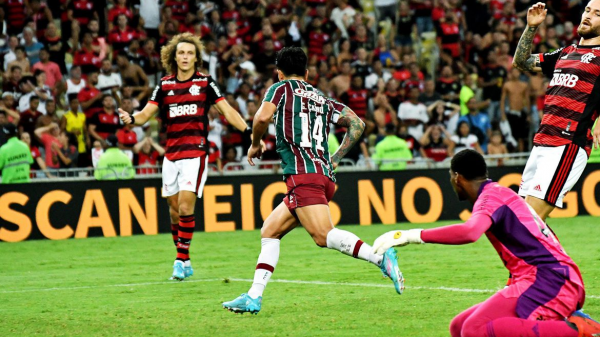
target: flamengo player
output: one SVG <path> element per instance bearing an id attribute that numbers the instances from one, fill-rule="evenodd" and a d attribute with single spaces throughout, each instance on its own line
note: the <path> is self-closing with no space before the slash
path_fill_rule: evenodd
<path id="1" fill-rule="evenodd" d="M 297 47 L 281 49 L 276 58 L 278 76 L 280 81 L 269 88 L 253 122 L 253 143 L 248 153 L 248 162 L 253 165 L 253 158 L 259 158 L 263 151 L 258 142 L 266 132 L 273 115 L 276 128 L 277 150 L 281 157 L 283 171 L 288 191 L 283 200 L 265 221 L 261 231 L 261 252 L 259 256 L 251 289 L 232 301 L 223 303 L 223 307 L 231 311 L 258 313 L 261 308 L 263 292 L 278 262 L 280 250 L 280 240 L 298 225 L 303 226 L 319 247 L 326 247 L 372 263 L 381 268 L 383 273 L 391 278 L 399 294 L 403 290 L 403 279 L 397 264 L 396 250 L 391 249 L 382 255 L 373 254 L 370 247 L 351 232 L 333 228 L 328 205 L 335 191 L 334 174 L 333 169 L 358 140 L 364 129 L 364 123 L 346 106 L 326 97 L 307 82 L 307 57 L 303 50 Z M 331 122 L 348 129 L 340 147 L 331 158 L 328 149 L 328 136 Z"/>
<path id="2" fill-rule="evenodd" d="M 152 116 L 159 112 L 162 120 L 167 126 L 167 143 L 162 173 L 163 187 L 163 195 L 167 197 L 170 213 L 172 234 L 177 250 L 172 280 L 181 280 L 193 274 L 189 256 L 189 249 L 195 225 L 194 210 L 196 199 L 201 197 L 207 174 L 209 142 L 207 138 L 209 129 L 208 110 L 214 104 L 218 111 L 224 115 L 229 122 L 239 130 L 249 134 L 250 130 L 239 113 L 232 108 L 222 96 L 218 87 L 211 76 L 198 72 L 202 62 L 201 55 L 202 45 L 199 38 L 189 33 L 184 33 L 174 37 L 161 50 L 161 62 L 170 75 L 163 77 L 155 89 L 148 103 L 141 112 L 131 115 L 119 108 L 120 117 L 125 124 L 143 125 Z"/>
<path id="3" fill-rule="evenodd" d="M 576 309 L 582 308 L 585 298 L 585 292 L 579 268 L 565 252 L 551 230 L 525 201 L 510 189 L 489 180 L 485 160 L 479 153 L 473 150 L 463 150 L 454 156 L 451 161 L 450 178 L 452 186 L 460 200 L 468 200 L 474 204 L 472 216 L 466 223 L 424 230 L 418 229 L 386 232 L 374 242 L 375 253 L 385 251 L 394 246 L 402 246 L 412 243 L 432 243 L 454 245 L 473 243 L 485 234 L 513 276 L 512 284 L 501 290 L 487 300 L 468 309 L 454 318 L 450 326 L 451 337 L 587 337 L 600 336 L 600 324 Z"/>
<path id="4" fill-rule="evenodd" d="M 547 10 L 543 3 L 538 3 L 529 9 L 527 15 L 527 26 L 521 37 L 514 56 L 513 65 L 521 70 L 541 72 L 552 78 L 546 92 L 544 112 L 540 127 L 534 138 L 534 147 L 524 170 L 519 193 L 531 205 L 544 221 L 555 207 L 562 207 L 565 194 L 574 186 L 585 168 L 592 145 L 597 148 L 600 144 L 600 127 L 596 127 L 592 135 L 591 129 L 600 109 L 600 0 L 592 0 L 587 4 L 577 31 L 581 39 L 580 43 L 561 48 L 551 53 L 541 54 L 531 54 L 532 42 L 538 26 L 545 20 Z"/>

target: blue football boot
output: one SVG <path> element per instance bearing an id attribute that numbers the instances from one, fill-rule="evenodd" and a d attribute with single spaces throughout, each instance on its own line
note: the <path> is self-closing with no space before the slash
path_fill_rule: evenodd
<path id="1" fill-rule="evenodd" d="M 232 301 L 222 303 L 223 307 L 228 310 L 235 313 L 240 313 L 249 312 L 253 314 L 257 314 L 261 309 L 262 297 L 259 297 L 253 300 L 248 294 L 244 293 Z"/>
<path id="2" fill-rule="evenodd" d="M 399 269 L 398 264 L 398 260 L 396 250 L 393 248 L 389 248 L 383 255 L 383 259 L 380 266 L 382 272 L 385 276 L 390 278 L 393 282 L 396 290 L 398 294 L 402 294 L 404 287 L 404 279 L 402 274 Z"/>

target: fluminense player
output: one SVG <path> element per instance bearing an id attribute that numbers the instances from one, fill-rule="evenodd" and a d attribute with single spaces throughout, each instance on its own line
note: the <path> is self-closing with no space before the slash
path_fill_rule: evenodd
<path id="1" fill-rule="evenodd" d="M 587 337 L 600 336 L 600 324 L 579 310 L 584 305 L 585 291 L 579 268 L 565 252 L 553 233 L 534 210 L 523 199 L 510 189 L 489 180 L 485 160 L 478 152 L 469 149 L 461 151 L 451 159 L 450 181 L 459 199 L 469 201 L 474 204 L 471 218 L 465 223 L 423 230 L 419 229 L 389 231 L 379 237 L 374 244 L 375 253 L 383 252 L 394 246 L 402 246 L 412 243 L 432 243 L 454 245 L 473 243 L 485 234 L 514 278 L 513 282 L 485 301 L 466 310 L 454 318 L 450 325 L 451 337 Z"/>
<path id="2" fill-rule="evenodd" d="M 269 88 L 253 122 L 253 142 L 248 154 L 249 164 L 254 165 L 253 158 L 259 158 L 263 151 L 257 142 L 265 133 L 273 116 L 276 129 L 276 142 L 288 191 L 283 200 L 264 222 L 261 232 L 261 250 L 255 270 L 254 281 L 249 291 L 229 302 L 223 303 L 223 307 L 231 311 L 258 313 L 261 309 L 263 292 L 278 262 L 280 251 L 280 240 L 289 232 L 299 225 L 303 226 L 318 246 L 337 250 L 347 255 L 373 263 L 393 280 L 397 293 L 402 293 L 403 279 L 398 267 L 395 249 L 391 249 L 381 254 L 372 254 L 371 247 L 350 232 L 333 227 L 328 204 L 335 192 L 334 168 L 359 139 L 364 129 L 364 124 L 351 109 L 325 96 L 307 82 L 307 56 L 301 48 L 283 48 L 276 56 L 278 77 L 280 81 Z M 331 156 L 328 150 L 328 138 L 331 123 L 348 129 L 338 151 Z"/>
<path id="3" fill-rule="evenodd" d="M 193 271 L 190 261 L 189 250 L 195 225 L 194 209 L 196 198 L 201 198 L 204 185 L 207 180 L 209 144 L 207 139 L 209 128 L 208 110 L 213 105 L 239 131 L 251 132 L 241 115 L 226 102 L 212 76 L 200 73 L 202 45 L 199 38 L 189 33 L 183 33 L 172 38 L 161 50 L 161 62 L 170 75 L 163 77 L 154 90 L 148 103 L 141 112 L 132 115 L 119 108 L 120 117 L 125 124 L 142 125 L 158 112 L 162 121 L 167 127 L 167 138 L 166 151 L 162 171 L 163 195 L 167 197 L 169 208 L 173 241 L 176 245 L 177 253 L 171 280 L 181 280 L 192 275 Z"/>
<path id="4" fill-rule="evenodd" d="M 543 118 L 533 141 L 534 147 L 525 167 L 519 192 L 541 217 L 544 222 L 555 207 L 562 207 L 565 194 L 573 187 L 582 174 L 587 162 L 592 145 L 597 148 L 600 144 L 600 127 L 596 127 L 592 135 L 591 129 L 598 117 L 600 109 L 600 0 L 590 0 L 586 7 L 577 31 L 581 38 L 580 43 L 564 47 L 550 53 L 538 54 L 531 54 L 533 40 L 538 26 L 544 22 L 547 11 L 543 3 L 537 3 L 527 11 L 527 26 L 519 41 L 512 65 L 524 71 L 542 72 L 552 78 L 546 92 Z"/>

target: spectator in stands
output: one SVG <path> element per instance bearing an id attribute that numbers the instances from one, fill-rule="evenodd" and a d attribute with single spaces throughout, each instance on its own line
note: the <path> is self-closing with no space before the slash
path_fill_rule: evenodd
<path id="1" fill-rule="evenodd" d="M 34 73 L 35 80 L 36 84 L 34 91 L 35 95 L 37 95 L 40 99 L 40 104 L 38 109 L 42 114 L 46 115 L 46 105 L 47 101 L 53 100 L 52 92 L 49 86 L 45 84 L 46 80 L 46 73 L 38 68 Z"/>
<path id="2" fill-rule="evenodd" d="M 4 92 L 2 95 L 2 99 L 0 102 L 0 111 L 4 112 L 7 121 L 12 123 L 18 125 L 21 117 L 19 113 L 15 108 L 14 92 Z"/>
<path id="3" fill-rule="evenodd" d="M 60 131 L 58 139 L 60 144 L 54 143 L 51 144 L 52 150 L 56 152 L 59 162 L 60 169 L 64 169 L 77 167 L 79 153 L 77 147 L 77 139 L 74 134 L 64 131 Z M 67 176 L 64 174 L 59 174 L 59 176 Z"/>
<path id="4" fill-rule="evenodd" d="M 353 75 L 360 75 L 364 83 L 365 77 L 372 73 L 372 69 L 370 65 L 367 60 L 368 54 L 365 48 L 358 48 L 356 51 L 356 59 L 351 65 Z"/>
<path id="5" fill-rule="evenodd" d="M 222 164 L 225 169 L 226 165 L 230 163 L 239 164 L 240 162 L 237 158 L 237 151 L 235 147 L 231 146 L 230 146 L 226 148 L 224 159 L 222 160 Z M 239 170 L 242 168 L 238 165 L 235 165 L 232 167 L 227 168 L 227 170 Z"/>
<path id="6" fill-rule="evenodd" d="M 436 92 L 440 94 L 443 100 L 458 104 L 459 102 L 459 95 L 461 88 L 460 82 L 456 79 L 450 66 L 444 66 L 442 69 L 441 76 L 438 81 L 435 88 Z"/>
<path id="7" fill-rule="evenodd" d="M 60 127 L 55 123 L 50 124 L 50 125 L 37 128 L 34 133 L 44 147 L 45 153 L 45 161 L 46 165 L 50 170 L 55 169 L 60 169 L 60 164 L 57 149 L 60 149 L 61 143 L 58 138 L 60 134 Z"/>
<path id="8" fill-rule="evenodd" d="M 133 17 L 133 13 L 130 9 L 126 4 L 127 0 L 116 0 L 114 6 L 108 11 L 108 15 L 107 19 L 108 23 L 108 29 L 109 31 L 113 30 L 114 26 L 114 22 L 116 21 L 118 16 L 122 14 L 126 16 L 130 21 Z"/>
<path id="9" fill-rule="evenodd" d="M 132 162 L 134 161 L 134 155 L 133 148 L 138 142 L 137 134 L 133 129 L 135 126 L 132 124 L 128 124 L 118 130 L 116 133 L 117 138 L 119 142 L 119 149 L 129 157 Z"/>
<path id="10" fill-rule="evenodd" d="M 375 110 L 374 111 L 374 118 L 377 128 L 379 135 L 383 136 L 386 134 L 385 131 L 386 125 L 390 124 L 390 123 L 397 127 L 398 121 L 396 111 L 390 104 L 386 96 L 382 93 L 378 93 L 374 99 Z"/>
<path id="11" fill-rule="evenodd" d="M 487 149 L 487 154 L 492 155 L 497 155 L 508 154 L 507 146 L 503 143 L 502 134 L 499 130 L 494 130 L 496 131 L 492 131 L 492 134 L 490 138 L 490 142 Z"/>
<path id="12" fill-rule="evenodd" d="M 93 41 L 93 35 L 89 32 L 84 32 L 81 41 L 80 48 L 76 48 L 74 55 L 73 64 L 82 67 L 82 72 L 89 75 L 90 73 L 98 71 L 101 65 L 102 58 L 99 52 L 94 50 Z M 74 35 L 74 39 L 78 36 Z"/>
<path id="13" fill-rule="evenodd" d="M 31 65 L 30 61 L 27 57 L 26 51 L 24 47 L 20 45 L 15 48 L 16 59 L 7 65 L 7 69 L 11 69 L 11 74 L 13 71 L 13 67 L 16 66 L 21 70 L 21 76 L 31 75 Z"/>
<path id="14" fill-rule="evenodd" d="M 22 93 L 20 88 L 19 83 L 22 78 L 22 71 L 21 67 L 17 65 L 14 65 L 9 68 L 10 72 L 8 76 L 4 75 L 3 88 L 3 92 L 12 92 L 16 94 Z"/>
<path id="15" fill-rule="evenodd" d="M 86 80 L 82 79 L 81 67 L 74 65 L 70 70 L 70 77 L 66 80 L 65 87 L 65 92 L 67 96 L 67 102 L 69 95 L 73 95 L 77 96 L 83 88 L 87 86 Z"/>
<path id="16" fill-rule="evenodd" d="M 1 48 L 0 47 L 0 52 L 3 56 L 3 66 L 2 70 L 4 71 L 9 70 L 8 64 L 13 61 L 16 60 L 16 47 L 19 46 L 19 41 L 17 37 L 15 36 L 9 36 L 7 45 Z"/>
<path id="17" fill-rule="evenodd" d="M 397 47 L 401 53 L 408 53 L 412 48 L 413 42 L 412 35 L 417 35 L 417 29 L 415 16 L 411 14 L 409 5 L 407 1 L 400 1 L 399 8 L 397 16 L 397 20 L 392 30 L 393 44 L 392 48 Z"/>
<path id="18" fill-rule="evenodd" d="M 78 166 L 86 166 L 89 162 L 86 160 L 87 156 L 87 148 L 91 147 L 91 142 L 86 125 L 86 119 L 85 114 L 79 111 L 79 101 L 76 95 L 71 95 L 69 98 L 69 110 L 61 117 L 60 126 L 61 130 L 74 134 L 77 140 L 77 147 L 79 155 L 80 153 Z"/>
<path id="19" fill-rule="evenodd" d="M 122 82 L 121 75 L 113 70 L 112 62 L 107 58 L 102 61 L 102 65 L 98 77 L 98 82 L 97 86 L 102 94 L 110 94 L 113 89 L 120 89 L 123 83 Z"/>
<path id="20" fill-rule="evenodd" d="M 109 136 L 116 135 L 116 133 L 122 126 L 118 115 L 115 108 L 114 97 L 106 94 L 102 96 L 102 110 L 95 114 L 91 117 L 88 126 L 88 131 L 91 139 L 100 141 L 103 145 L 107 145 L 106 141 Z"/>
<path id="21" fill-rule="evenodd" d="M 90 153 L 91 155 L 92 167 L 96 168 L 98 164 L 99 159 L 102 155 L 104 153 L 104 149 L 103 144 L 102 142 L 98 140 L 94 140 L 93 143 Z"/>
<path id="22" fill-rule="evenodd" d="M 133 87 L 133 95 L 143 95 L 137 97 L 146 97 L 150 92 L 149 84 L 148 79 L 142 68 L 139 65 L 130 63 L 125 52 L 120 52 L 117 57 L 117 64 L 121 77 L 123 84 Z"/>
<path id="23" fill-rule="evenodd" d="M 19 140 L 16 127 L 10 123 L 2 125 L 0 132 L 4 133 L 4 136 L 8 141 L 0 147 L 0 170 L 2 170 L 2 184 L 21 183 L 26 183 L 30 181 L 30 165 L 34 162 L 31 153 L 27 144 Z"/>
<path id="24" fill-rule="evenodd" d="M 29 97 L 29 105 L 28 109 L 22 112 L 18 127 L 20 133 L 27 132 L 33 134 L 36 128 L 38 118 L 43 115 L 38 109 L 40 101 L 38 96 L 33 95 Z"/>
<path id="25" fill-rule="evenodd" d="M 443 125 L 434 124 L 428 126 L 420 141 L 422 157 L 431 159 L 436 162 L 440 162 L 446 160 L 448 157 L 448 149 L 450 148 L 452 141 L 450 140 L 451 136 L 446 130 Z"/>
<path id="26" fill-rule="evenodd" d="M 418 100 L 422 103 L 429 109 L 431 105 L 442 99 L 442 96 L 436 90 L 436 84 L 431 78 L 425 80 L 424 85 L 424 91 L 420 95 Z"/>
<path id="27" fill-rule="evenodd" d="M 479 71 L 479 82 L 478 86 L 483 89 L 483 98 L 491 100 L 487 114 L 492 121 L 498 121 L 500 118 L 500 103 L 502 87 L 507 75 L 507 70 L 497 63 L 497 52 L 493 50 L 488 53 L 487 60 L 487 64 Z"/>
<path id="28" fill-rule="evenodd" d="M 60 84 L 62 80 L 62 76 L 60 68 L 57 63 L 50 61 L 50 51 L 46 48 L 42 48 L 39 53 L 40 61 L 34 64 L 32 68 L 32 71 L 40 70 L 44 72 L 46 78 L 44 84 L 51 88 L 54 88 L 56 84 Z"/>
<path id="29" fill-rule="evenodd" d="M 335 77 L 330 81 L 329 86 L 330 84 L 330 90 L 334 91 L 335 97 L 339 98 L 342 94 L 346 92 L 350 89 L 351 79 L 351 65 L 350 61 L 343 61 L 340 67 L 340 74 Z"/>
<path id="30" fill-rule="evenodd" d="M 406 141 L 395 135 L 396 127 L 390 123 L 385 126 L 386 136 L 376 145 L 373 157 L 374 161 L 381 171 L 400 170 L 405 169 L 408 160 L 413 158 L 412 153 L 408 144 Z"/>
<path id="31" fill-rule="evenodd" d="M 372 120 L 372 118 L 368 111 L 368 101 L 370 98 L 370 91 L 363 88 L 363 77 L 359 74 L 354 74 L 352 77 L 351 87 L 339 97 L 341 102 L 345 104 L 359 117 L 366 123 L 364 134 L 369 135 L 373 130 L 375 126 Z"/>
<path id="32" fill-rule="evenodd" d="M 429 115 L 427 114 L 427 110 L 424 104 L 418 102 L 418 98 L 420 94 L 420 91 L 418 87 L 411 87 L 408 92 L 408 100 L 399 105 L 398 112 L 398 119 L 408 126 L 408 133 L 416 139 L 421 139 L 424 131 L 424 125 L 429 122 Z"/>
<path id="33" fill-rule="evenodd" d="M 80 103 L 82 109 L 85 115 L 88 120 L 92 118 L 96 114 L 102 111 L 103 107 L 102 102 L 104 95 L 97 89 L 98 79 L 98 71 L 94 71 L 88 74 L 86 86 L 80 90 L 77 97 Z"/>
<path id="34" fill-rule="evenodd" d="M 480 113 L 477 102 L 476 102 L 475 98 L 471 98 L 468 102 L 467 105 L 469 109 L 469 113 L 459 119 L 459 123 L 465 121 L 469 124 L 470 128 L 470 132 L 477 136 L 479 144 L 480 144 L 484 152 L 485 152 L 487 148 L 487 144 L 491 135 L 491 124 L 490 120 L 487 115 Z"/>
<path id="35" fill-rule="evenodd" d="M 381 79 L 383 84 L 385 87 L 385 83 L 390 80 L 392 76 L 388 69 L 384 69 L 381 60 L 375 59 L 373 62 L 373 68 L 370 74 L 366 76 L 365 81 L 365 88 L 369 90 L 376 89 L 379 85 Z"/>
<path id="36" fill-rule="evenodd" d="M 29 175 L 32 177 L 40 177 L 44 176 L 48 178 L 52 178 L 54 177 L 48 170 L 42 153 L 37 146 L 32 145 L 31 135 L 27 132 L 23 132 L 20 137 L 21 141 L 28 145 L 33 159 L 34 161 L 31 165 L 31 170 L 42 171 L 42 174 L 35 175 L 33 172 Z"/>
<path id="37" fill-rule="evenodd" d="M 34 40 L 34 34 L 33 30 L 29 27 L 25 27 L 23 31 L 23 39 L 22 44 L 27 54 L 27 58 L 30 60 L 30 66 L 40 61 L 39 54 L 40 50 L 45 46 L 43 44 Z"/>
<path id="38" fill-rule="evenodd" d="M 68 5 L 67 16 L 70 22 L 77 21 L 81 26 L 85 26 L 92 19 L 98 20 L 99 18 L 97 11 L 100 10 L 105 10 L 96 8 L 94 2 L 89 0 L 71 0 Z"/>
<path id="39" fill-rule="evenodd" d="M 46 101 L 46 113 L 42 115 L 38 118 L 36 127 L 49 125 L 51 123 L 55 123 L 60 124 L 60 119 L 57 114 L 57 108 L 56 101 L 53 99 L 49 99 L 51 100 Z"/>
<path id="40" fill-rule="evenodd" d="M 137 165 L 140 167 L 148 167 L 138 169 L 138 174 L 155 174 L 160 172 L 154 168 L 160 164 L 159 159 L 161 157 L 165 154 L 165 150 L 158 143 L 154 142 L 151 137 L 147 137 L 137 143 L 133 148 L 133 152 L 137 155 Z"/>
<path id="41" fill-rule="evenodd" d="M 157 81 L 160 80 L 159 73 L 161 69 L 160 56 L 156 51 L 155 40 L 151 39 L 147 39 L 144 43 L 141 53 L 142 57 L 141 62 L 142 62 L 141 66 L 148 78 L 151 89 L 157 85 Z M 216 76 L 216 64 L 213 64 L 212 59 L 209 57 L 208 61 L 203 59 L 209 67 L 209 71 L 212 77 L 213 72 L 215 74 L 214 79 L 218 79 L 218 76 Z M 209 49 L 206 46 L 205 49 Z"/>
<path id="42" fill-rule="evenodd" d="M 458 125 L 456 131 L 456 135 L 454 135 L 450 138 L 452 142 L 450 145 L 448 151 L 450 157 L 457 153 L 465 149 L 472 149 L 484 155 L 484 153 L 478 141 L 478 137 L 470 132 L 471 128 L 468 122 L 464 121 L 460 121 Z"/>
<path id="43" fill-rule="evenodd" d="M 135 171 L 132 163 L 128 156 L 121 151 L 118 147 L 118 139 L 113 133 L 105 141 L 108 147 L 104 153 L 100 156 L 94 174 L 95 180 L 113 180 L 132 179 L 135 175 Z"/>
<path id="44" fill-rule="evenodd" d="M 6 113 L 4 110 L 0 110 L 0 128 L 9 123 L 10 123 L 7 119 Z M 4 145 L 8 139 L 7 140 L 6 135 L 4 132 L 0 132 L 0 146 Z"/>
<path id="45" fill-rule="evenodd" d="M 521 73 L 517 68 L 513 68 L 509 73 L 508 81 L 503 84 L 500 105 L 501 119 L 509 121 L 512 135 L 518 142 L 517 151 L 522 152 L 526 151 L 527 147 L 527 138 L 529 134 L 530 110 L 531 105 L 530 100 L 530 92 L 528 83 L 524 82 L 520 80 Z M 508 100 L 508 106 L 504 103 Z"/>
<path id="46" fill-rule="evenodd" d="M 119 14 L 117 18 L 116 26 L 108 35 L 108 41 L 111 45 L 113 50 L 113 57 L 117 56 L 121 52 L 125 51 L 125 49 L 129 44 L 133 40 L 138 38 L 138 34 L 133 28 L 129 26 L 129 21 L 128 17 L 124 14 Z"/>

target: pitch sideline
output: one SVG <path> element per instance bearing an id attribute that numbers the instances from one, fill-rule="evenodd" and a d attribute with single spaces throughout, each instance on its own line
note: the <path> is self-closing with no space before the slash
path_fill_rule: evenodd
<path id="1" fill-rule="evenodd" d="M 100 285 L 86 286 L 64 287 L 37 288 L 17 290 L 1 290 L 0 294 L 20 293 L 71 290 L 93 289 L 100 288 L 123 287 L 132 287 L 158 285 L 166 284 L 175 285 L 190 283 L 209 282 L 225 282 L 229 281 L 238 282 L 245 282 L 252 283 L 253 279 L 231 278 L 212 278 L 206 279 L 187 280 L 183 282 L 165 281 L 118 284 Z M 283 283 L 313 285 L 336 286 L 363 287 L 374 288 L 393 288 L 392 284 L 357 283 L 322 281 L 289 280 L 281 279 L 271 279 L 270 283 Z M 497 289 L 475 289 L 465 288 L 443 287 L 406 286 L 406 289 L 415 290 L 462 292 L 471 293 L 492 293 L 497 291 Z M 600 299 L 600 296 L 591 295 L 587 295 L 586 298 L 596 299 Z"/>

